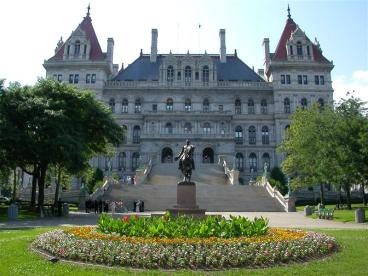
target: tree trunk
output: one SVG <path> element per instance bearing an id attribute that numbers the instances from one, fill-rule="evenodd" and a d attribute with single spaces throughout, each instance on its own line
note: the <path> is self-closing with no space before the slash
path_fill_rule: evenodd
<path id="1" fill-rule="evenodd" d="M 324 184 L 320 184 L 320 203 L 323 205 L 325 205 L 325 201 L 324 190 Z"/>
<path id="2" fill-rule="evenodd" d="M 38 181 L 39 192 L 38 197 L 38 210 L 41 214 L 41 210 L 43 209 L 44 201 L 44 194 L 45 182 L 47 167 L 47 165 L 40 165 L 40 173 Z"/>
<path id="3" fill-rule="evenodd" d="M 54 206 L 56 207 L 59 199 L 59 193 L 61 178 L 61 166 L 58 166 L 57 169 L 57 176 L 55 192 L 54 202 Z"/>
<path id="4" fill-rule="evenodd" d="M 351 196 L 350 185 L 346 184 L 344 185 L 345 187 L 347 204 L 347 208 L 350 210 L 352 209 L 351 204 Z"/>
<path id="5" fill-rule="evenodd" d="M 16 194 L 17 186 L 16 188 L 17 184 L 17 175 L 16 168 L 14 168 L 13 171 L 13 185 L 12 200 L 13 204 L 16 200 Z"/>
<path id="6" fill-rule="evenodd" d="M 31 200 L 30 207 L 32 210 L 35 209 L 36 205 L 36 195 L 37 185 L 38 175 L 39 177 L 38 169 L 37 165 L 34 165 L 34 167 L 32 177 L 32 183 Z"/>
<path id="7" fill-rule="evenodd" d="M 365 185 L 366 184 L 362 183 L 362 191 L 363 203 L 365 207 L 367 205 L 367 201 L 365 191 Z"/>

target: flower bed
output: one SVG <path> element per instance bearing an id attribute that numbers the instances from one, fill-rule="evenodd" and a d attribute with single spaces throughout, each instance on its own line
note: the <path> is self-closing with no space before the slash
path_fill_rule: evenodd
<path id="1" fill-rule="evenodd" d="M 196 237 L 134 237 L 122 236 L 117 233 L 108 234 L 98 231 L 96 227 L 76 227 L 63 230 L 56 230 L 42 234 L 33 243 L 33 247 L 46 252 L 58 258 L 91 263 L 139 268 L 147 268 L 180 269 L 184 268 L 197 269 L 219 269 L 235 267 L 263 267 L 292 262 L 307 260 L 311 258 L 324 256 L 334 251 L 337 247 L 334 239 L 323 234 L 303 231 L 269 228 L 266 234 L 260 235 L 225 238 L 212 236 L 204 238 Z"/>

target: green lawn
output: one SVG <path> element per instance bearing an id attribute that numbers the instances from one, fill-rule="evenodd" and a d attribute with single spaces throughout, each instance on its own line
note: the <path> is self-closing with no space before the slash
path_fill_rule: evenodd
<path id="1" fill-rule="evenodd" d="M 357 208 L 361 208 L 365 209 L 366 222 L 368 219 L 368 206 L 364 206 L 363 204 L 352 204 L 352 210 L 349 210 L 345 209 L 339 210 L 335 209 L 334 214 L 334 220 L 342 222 L 355 222 L 355 211 Z M 304 206 L 297 206 L 297 211 L 302 211 L 304 210 Z M 326 208 L 334 208 L 337 206 L 335 205 L 326 205 Z M 319 217 L 315 214 L 314 213 L 313 215 L 309 217 L 313 218 L 317 218 Z"/>
<path id="2" fill-rule="evenodd" d="M 140 275 L 162 275 L 164 271 L 151 270 L 151 271 L 96 267 L 88 266 L 83 266 L 60 262 L 56 263 L 52 263 L 46 260 L 37 254 L 29 250 L 29 245 L 38 234 L 51 229 L 52 228 L 35 228 L 37 229 L 17 230 L 0 230 L 0 275 L 75 275 L 124 275 L 133 273 Z M 294 264 L 287 266 L 264 269 L 256 269 L 250 270 L 246 269 L 212 272 L 210 274 L 221 275 L 325 275 L 366 275 L 367 269 L 366 256 L 368 256 L 368 231 L 364 230 L 318 230 L 336 238 L 342 249 L 339 252 L 322 260 L 315 260 L 306 264 Z M 168 271 L 167 274 L 172 275 L 192 275 L 193 271 L 182 271 L 175 273 Z M 201 274 L 208 274 L 200 271 Z"/>
<path id="3" fill-rule="evenodd" d="M 18 219 L 28 219 L 37 218 L 39 214 L 29 211 L 27 206 L 25 206 L 21 205 L 19 208 Z M 7 221 L 8 219 L 7 213 L 8 207 L 8 205 L 2 204 L 0 204 L 0 221 Z"/>

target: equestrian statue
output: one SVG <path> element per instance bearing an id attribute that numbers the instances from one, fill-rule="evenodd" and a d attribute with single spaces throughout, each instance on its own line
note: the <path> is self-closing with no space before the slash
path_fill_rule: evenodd
<path id="1" fill-rule="evenodd" d="M 193 153 L 195 148 L 194 146 L 190 144 L 190 140 L 186 140 L 186 144 L 182 147 L 181 151 L 178 156 L 175 157 L 175 161 L 179 160 L 179 168 L 178 168 L 182 173 L 184 177 L 183 181 L 188 182 L 190 182 L 192 172 L 195 168 L 193 157 Z"/>

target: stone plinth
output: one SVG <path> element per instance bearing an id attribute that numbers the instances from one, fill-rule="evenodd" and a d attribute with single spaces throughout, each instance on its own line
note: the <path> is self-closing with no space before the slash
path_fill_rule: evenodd
<path id="1" fill-rule="evenodd" d="M 197 217 L 204 217 L 205 215 L 205 209 L 200 209 L 196 203 L 196 187 L 194 182 L 186 182 L 182 181 L 184 182 L 179 182 L 177 186 L 177 204 L 172 207 L 174 208 L 167 209 L 171 214 L 175 216 L 180 215 L 189 215 Z"/>

